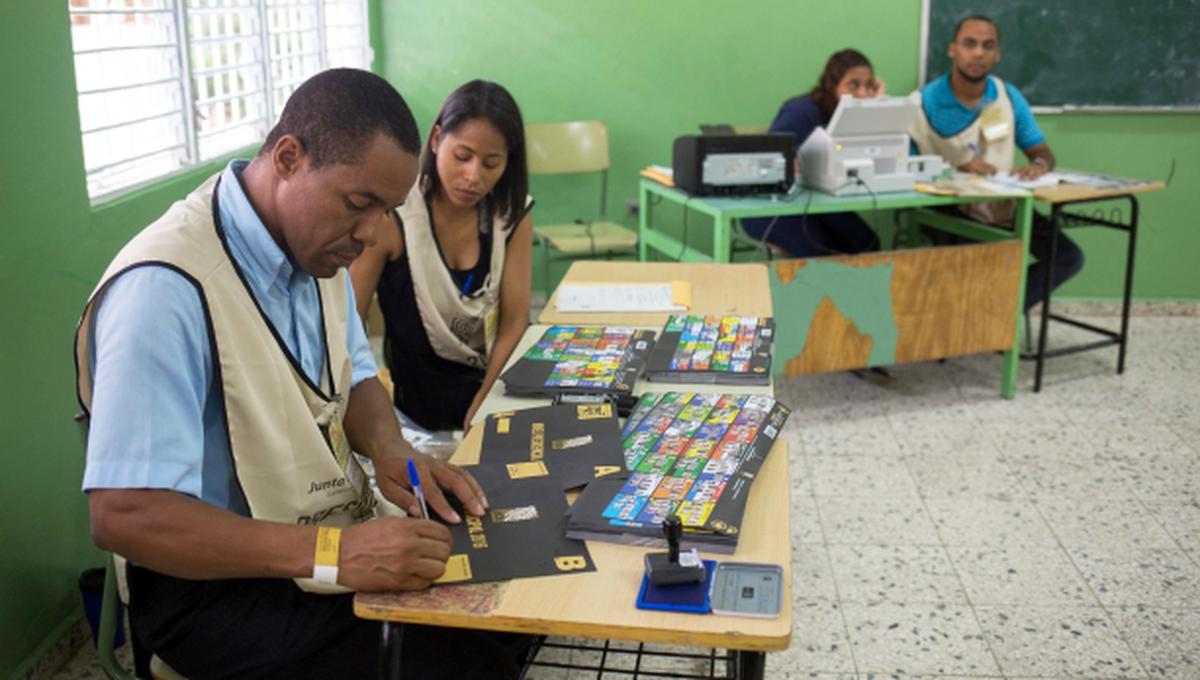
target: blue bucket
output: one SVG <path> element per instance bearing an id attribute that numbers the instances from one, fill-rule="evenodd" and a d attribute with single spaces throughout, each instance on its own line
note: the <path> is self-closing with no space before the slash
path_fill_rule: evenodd
<path id="1" fill-rule="evenodd" d="M 98 647 L 98 639 L 103 598 L 103 591 L 106 573 L 104 568 L 90 568 L 82 572 L 79 578 L 79 585 L 85 614 L 92 632 L 94 646 Z M 124 606 L 118 598 L 117 605 L 118 609 L 117 613 L 115 633 L 113 643 L 113 650 L 122 647 L 125 643 L 124 621 L 125 617 Z"/>

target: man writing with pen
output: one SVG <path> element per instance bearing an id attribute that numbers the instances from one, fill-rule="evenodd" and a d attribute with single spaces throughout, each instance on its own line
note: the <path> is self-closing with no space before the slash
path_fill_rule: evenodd
<path id="1" fill-rule="evenodd" d="M 981 175 L 1011 174 L 1018 179 L 1032 181 L 1056 166 L 1055 158 L 1025 99 L 1015 87 L 990 74 L 1001 56 L 999 27 L 990 18 L 976 15 L 959 20 L 948 48 L 951 70 L 926 85 L 921 91 L 922 111 L 909 134 L 921 154 L 940 154 L 958 170 Z M 1043 298 L 1044 268 L 1051 248 L 1051 231 L 1047 220 L 1035 212 L 1030 251 L 1039 260 L 1029 268 L 1024 305 L 1028 309 Z M 1078 246 L 1060 230 L 1057 241 L 1051 289 L 1056 288 L 1083 268 L 1084 257 Z M 1011 227 L 1015 209 L 1014 201 L 992 201 L 963 205 L 962 210 L 972 219 L 999 226 Z M 1014 170 L 1014 154 L 1018 147 L 1030 162 Z"/>
<path id="2" fill-rule="evenodd" d="M 486 512 L 487 499 L 469 472 L 417 453 L 403 440 L 387 393 L 378 380 L 345 268 L 373 241 L 382 216 L 403 202 L 416 178 L 420 138 L 409 106 L 385 80 L 366 71 L 335 68 L 312 77 L 294 92 L 254 160 L 232 162 L 134 237 L 117 255 L 87 303 L 77 335 L 78 396 L 91 417 L 83 487 L 89 496 L 93 541 L 124 559 L 133 641 L 188 678 L 374 677 L 378 670 L 379 624 L 354 617 L 351 592 L 424 589 L 444 572 L 452 541 L 446 526 L 426 518 L 423 499 L 413 494 L 421 476 L 429 510 L 447 523 L 463 521 L 446 499 L 450 493 L 474 516 Z M 403 655 L 404 677 L 515 677 L 517 642 L 476 631 L 405 626 Z M 352 450 L 372 459 L 380 492 L 410 516 L 386 518 Z"/>

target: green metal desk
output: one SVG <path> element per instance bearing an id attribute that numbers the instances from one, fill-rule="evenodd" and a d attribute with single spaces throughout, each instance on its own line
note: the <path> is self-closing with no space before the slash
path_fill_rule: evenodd
<path id="1" fill-rule="evenodd" d="M 1020 271 L 1016 321 L 1012 346 L 1004 352 L 1001 392 L 1004 397 L 1013 399 L 1020 356 L 1019 345 L 1022 334 L 1024 294 L 1034 199 L 1031 193 L 1018 190 L 1006 196 L 940 196 L 911 191 L 840 197 L 805 189 L 797 195 L 784 198 L 768 196 L 732 197 L 698 197 L 643 177 L 639 189 L 639 260 L 648 261 L 651 248 L 673 259 L 695 262 L 730 262 L 734 233 L 734 221 L 745 218 L 876 210 L 903 210 L 903 227 L 911 233 L 921 224 L 981 242 L 1020 239 L 1024 259 Z M 711 225 L 690 223 L 688 230 L 711 228 L 713 252 L 707 253 L 653 227 L 653 207 L 664 201 L 681 206 L 686 211 L 695 211 L 711 218 Z M 993 227 L 930 209 L 945 206 L 999 199 L 1012 199 L 1018 202 L 1013 230 Z"/>

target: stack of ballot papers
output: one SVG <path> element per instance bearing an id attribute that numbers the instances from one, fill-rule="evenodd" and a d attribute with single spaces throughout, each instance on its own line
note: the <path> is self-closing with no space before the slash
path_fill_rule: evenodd
<path id="1" fill-rule="evenodd" d="M 769 383 L 775 322 L 771 317 L 672 315 L 668 320 L 646 363 L 645 374 L 649 380 L 657 382 L 764 385 Z"/>
<path id="2" fill-rule="evenodd" d="M 670 515 L 678 515 L 684 526 L 683 546 L 723 553 L 735 552 L 750 488 L 791 411 L 768 396 L 673 392 L 644 394 L 625 424 L 623 442 L 627 474 L 600 477 L 590 482 L 571 507 L 567 523 L 567 537 L 654 546 L 665 545 L 661 523 Z"/>
<path id="3" fill-rule="evenodd" d="M 552 475 L 558 479 L 564 491 L 584 486 L 600 477 L 625 471 L 622 443 L 622 432 L 615 407 L 609 403 L 562 404 L 489 414 L 484 423 L 484 432 L 480 458 L 481 462 L 523 466 L 529 470 Z"/>
<path id="4" fill-rule="evenodd" d="M 499 377 L 505 384 L 505 393 L 514 396 L 541 397 L 552 398 L 559 395 L 606 395 L 619 398 L 630 394 L 654 343 L 655 331 L 623 327 L 557 325 L 548 329 L 539 341 Z"/>
<path id="5" fill-rule="evenodd" d="M 595 565 L 585 543 L 565 536 L 565 515 L 567 505 L 559 479 L 528 464 L 482 464 L 468 467 L 489 501 L 489 508 L 482 517 L 472 516 L 452 494 L 447 494 L 447 500 L 463 520 L 454 524 L 445 524 L 452 537 L 452 548 L 443 575 L 436 580 L 435 584 L 462 584 L 594 571 Z M 431 519 L 445 523 L 436 514 Z"/>

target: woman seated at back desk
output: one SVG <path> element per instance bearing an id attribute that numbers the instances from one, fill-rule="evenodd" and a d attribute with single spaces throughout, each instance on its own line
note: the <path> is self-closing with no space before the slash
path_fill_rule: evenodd
<path id="1" fill-rule="evenodd" d="M 863 54 L 853 49 L 845 49 L 833 54 L 826 63 L 818 84 L 808 94 L 791 98 L 784 102 L 770 127 L 770 132 L 789 132 L 793 134 L 798 148 L 818 126 L 827 126 L 842 95 L 849 94 L 858 98 L 881 96 L 884 90 L 882 82 L 875 77 L 871 63 Z M 742 220 L 743 229 L 750 236 L 777 246 L 793 257 L 810 257 L 837 254 L 849 254 L 879 250 L 879 239 L 870 227 L 854 212 L 800 216 L 796 215 Z"/>
<path id="2" fill-rule="evenodd" d="M 377 240 L 349 268 L 361 317 L 377 289 L 385 326 L 385 356 L 393 378 L 393 403 L 418 425 L 429 430 L 466 429 L 529 324 L 532 232 L 523 121 L 517 104 L 507 90 L 494 82 L 474 80 L 451 92 L 438 114 L 424 152 L 420 176 L 406 200 L 377 232 Z"/>

